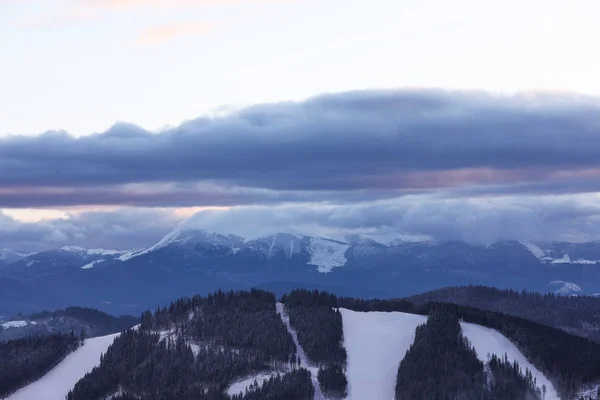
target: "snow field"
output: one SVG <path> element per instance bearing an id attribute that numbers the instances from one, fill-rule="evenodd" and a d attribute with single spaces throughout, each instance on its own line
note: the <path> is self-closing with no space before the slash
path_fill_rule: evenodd
<path id="1" fill-rule="evenodd" d="M 345 346 L 348 355 L 346 376 L 348 380 L 348 400 L 393 400 L 395 396 L 395 390 L 398 366 L 409 348 L 414 341 L 416 327 L 426 322 L 426 316 L 397 312 L 358 312 L 340 308 L 342 315 Z"/>
<path id="2" fill-rule="evenodd" d="M 512 342 L 496 330 L 474 324 L 461 322 L 461 327 L 464 335 L 475 349 L 480 360 L 487 363 L 488 354 L 495 354 L 499 357 L 503 357 L 506 353 L 509 361 L 517 361 L 524 373 L 526 368 L 531 371 L 537 382 L 537 386 L 541 389 L 544 384 L 546 387 L 547 392 L 544 400 L 558 400 L 560 399 L 555 389 L 550 381 L 536 368 L 531 364 Z"/>
<path id="3" fill-rule="evenodd" d="M 75 351 L 70 354 L 54 368 L 41 378 L 18 391 L 6 398 L 6 400 L 64 400 L 66 395 L 82 377 L 100 363 L 101 354 L 105 353 L 108 348 L 119 334 L 108 335 L 108 336 L 93 338 L 85 340 L 84 344 Z"/>

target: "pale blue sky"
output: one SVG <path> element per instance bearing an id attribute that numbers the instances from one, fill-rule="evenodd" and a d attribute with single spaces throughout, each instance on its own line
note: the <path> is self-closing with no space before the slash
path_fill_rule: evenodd
<path id="1" fill-rule="evenodd" d="M 128 121 L 153 130 L 210 112 L 221 106 L 304 98 L 323 92 L 370 88 L 432 87 L 480 89 L 510 93 L 519 90 L 565 90 L 600 95 L 600 52 L 596 50 L 600 29 L 596 19 L 600 8 L 596 0 L 518 0 L 496 1 L 468 0 L 373 0 L 169 0 L 0 0 L 0 134 L 37 134 L 50 129 L 64 129 L 77 136 L 105 130 L 116 121 Z"/>

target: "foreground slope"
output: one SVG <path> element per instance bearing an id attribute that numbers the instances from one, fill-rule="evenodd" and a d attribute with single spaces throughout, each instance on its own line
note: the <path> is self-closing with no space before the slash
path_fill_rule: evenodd
<path id="1" fill-rule="evenodd" d="M 416 327 L 426 321 L 426 316 L 397 312 L 358 312 L 340 308 L 342 314 L 345 345 L 348 355 L 347 377 L 348 381 L 348 399 L 361 400 L 359 399 L 388 400 L 394 399 L 394 392 L 398 365 L 414 340 Z"/>
<path id="2" fill-rule="evenodd" d="M 8 397 L 7 400 L 64 400 L 66 396 L 76 383 L 87 373 L 100 363 L 101 354 L 105 353 L 107 349 L 113 341 L 120 334 L 114 334 L 106 336 L 99 337 L 86 340 L 82 346 L 68 356 L 52 370 L 40 379 L 21 389 Z"/>
<path id="3" fill-rule="evenodd" d="M 464 335 L 475 349 L 478 357 L 484 363 L 488 361 L 488 356 L 494 354 L 500 357 L 506 355 L 509 362 L 517 362 L 523 370 L 528 369 L 533 375 L 536 380 L 537 385 L 539 389 L 546 388 L 544 400 L 559 400 L 560 398 L 556 390 L 547 377 L 528 361 L 526 357 L 521 353 L 517 347 L 498 331 L 489 328 L 474 324 L 462 322 L 461 327 Z"/>
<path id="4" fill-rule="evenodd" d="M 427 316 L 398 312 L 358 312 L 341 308 L 343 320 L 345 345 L 348 355 L 347 377 L 348 381 L 348 399 L 360 399 L 389 400 L 394 398 L 398 365 L 415 339 L 415 328 L 427 321 Z M 495 330 L 469 323 L 461 323 L 463 333 L 474 347 L 480 360 L 486 364 L 490 355 L 494 354 L 500 358 L 506 355 L 510 362 L 517 361 L 523 370 L 527 369 L 531 371 L 540 389 L 546 388 L 546 400 L 559 400 L 559 396 L 549 379 L 530 363 L 522 353 L 505 337 Z"/>

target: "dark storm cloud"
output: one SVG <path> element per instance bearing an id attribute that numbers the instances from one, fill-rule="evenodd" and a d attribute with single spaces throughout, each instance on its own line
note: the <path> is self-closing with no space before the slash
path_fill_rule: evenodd
<path id="1" fill-rule="evenodd" d="M 483 93 L 448 92 L 431 90 L 363 91 L 320 96 L 298 103 L 282 103 L 253 106 L 219 118 L 200 118 L 160 133 L 151 133 L 131 124 L 117 124 L 105 133 L 75 138 L 63 132 L 49 132 L 36 137 L 11 137 L 0 139 L 0 195 L 7 207 L 20 201 L 42 206 L 46 197 L 51 204 L 91 204 L 95 195 L 98 204 L 182 205 L 202 203 L 202 196 L 195 192 L 136 194 L 123 189 L 122 185 L 167 183 L 184 184 L 206 182 L 225 188 L 239 187 L 280 191 L 312 191 L 314 200 L 320 200 L 318 191 L 329 192 L 356 190 L 437 189 L 450 186 L 495 184 L 514 185 L 539 180 L 557 181 L 567 188 L 561 172 L 600 169 L 600 113 L 596 99 L 573 96 L 544 95 L 512 97 L 496 97 Z M 69 198 L 57 199 L 61 194 L 17 195 L 38 187 L 51 188 L 78 188 Z M 219 192 L 207 204 L 240 204 L 269 202 L 269 198 L 218 198 Z M 335 196 L 324 193 L 324 200 L 335 200 Z M 592 181 L 600 176 L 593 174 L 587 178 Z"/>

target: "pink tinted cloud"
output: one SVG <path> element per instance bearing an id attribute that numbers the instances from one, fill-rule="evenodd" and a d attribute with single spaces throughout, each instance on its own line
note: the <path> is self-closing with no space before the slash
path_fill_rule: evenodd
<path id="1" fill-rule="evenodd" d="M 185 23 L 167 24 L 150 28 L 141 34 L 138 38 L 138 44 L 151 45 L 163 43 L 182 36 L 189 36 L 205 34 L 212 29 L 212 25 L 200 22 L 194 22 L 190 23 Z"/>

